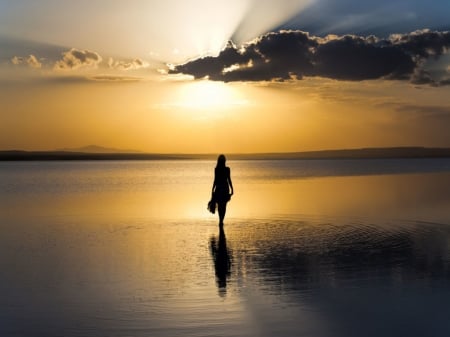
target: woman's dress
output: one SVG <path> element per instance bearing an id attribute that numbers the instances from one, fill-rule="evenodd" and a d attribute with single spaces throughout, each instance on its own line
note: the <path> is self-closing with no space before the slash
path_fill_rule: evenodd
<path id="1" fill-rule="evenodd" d="M 229 182 L 230 172 L 230 168 L 228 167 L 216 167 L 215 170 L 215 181 L 214 179 L 215 185 L 214 198 L 216 202 L 221 203 L 226 202 L 230 200 Z"/>

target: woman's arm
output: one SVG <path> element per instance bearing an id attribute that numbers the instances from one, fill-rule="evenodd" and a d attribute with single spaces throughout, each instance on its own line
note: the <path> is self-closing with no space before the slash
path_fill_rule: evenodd
<path id="1" fill-rule="evenodd" d="M 212 187 L 212 196 L 214 192 L 216 187 L 216 173 L 215 171 L 214 178 L 214 179 Z"/>
<path id="2" fill-rule="evenodd" d="M 234 193 L 234 190 L 231 178 L 230 168 L 229 170 L 229 167 L 227 171 L 228 175 L 227 179 L 229 184 L 229 185 L 231 189 L 231 195 L 235 194 Z"/>

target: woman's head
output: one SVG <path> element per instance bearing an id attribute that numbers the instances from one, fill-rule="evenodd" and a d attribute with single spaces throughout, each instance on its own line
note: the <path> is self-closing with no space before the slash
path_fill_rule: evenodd
<path id="1" fill-rule="evenodd" d="M 226 159 L 225 155 L 221 154 L 220 156 L 219 154 L 217 161 L 217 165 L 215 166 L 220 167 L 225 167 Z"/>

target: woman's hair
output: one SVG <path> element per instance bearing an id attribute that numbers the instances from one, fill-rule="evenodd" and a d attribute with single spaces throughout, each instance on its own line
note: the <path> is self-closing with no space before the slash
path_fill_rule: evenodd
<path id="1" fill-rule="evenodd" d="M 217 163 L 216 167 L 225 167 L 226 158 L 225 155 L 222 154 L 218 156 Z"/>

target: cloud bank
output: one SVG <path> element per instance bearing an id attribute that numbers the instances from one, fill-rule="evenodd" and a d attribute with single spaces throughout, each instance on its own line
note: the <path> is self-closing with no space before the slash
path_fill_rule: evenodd
<path id="1" fill-rule="evenodd" d="M 238 48 L 231 41 L 217 57 L 210 56 L 196 59 L 181 65 L 170 66 L 169 74 L 185 74 L 200 78 L 207 78 L 218 81 L 282 81 L 306 77 L 322 77 L 340 80 L 358 81 L 376 79 L 408 80 L 417 84 L 447 84 L 448 79 L 433 79 L 423 66 L 429 58 L 438 58 L 450 49 L 450 32 L 442 32 L 423 30 L 405 34 L 395 34 L 386 39 L 381 39 L 374 36 L 365 37 L 352 35 L 337 36 L 331 35 L 324 38 L 311 36 L 307 32 L 290 30 L 268 33 Z"/>

